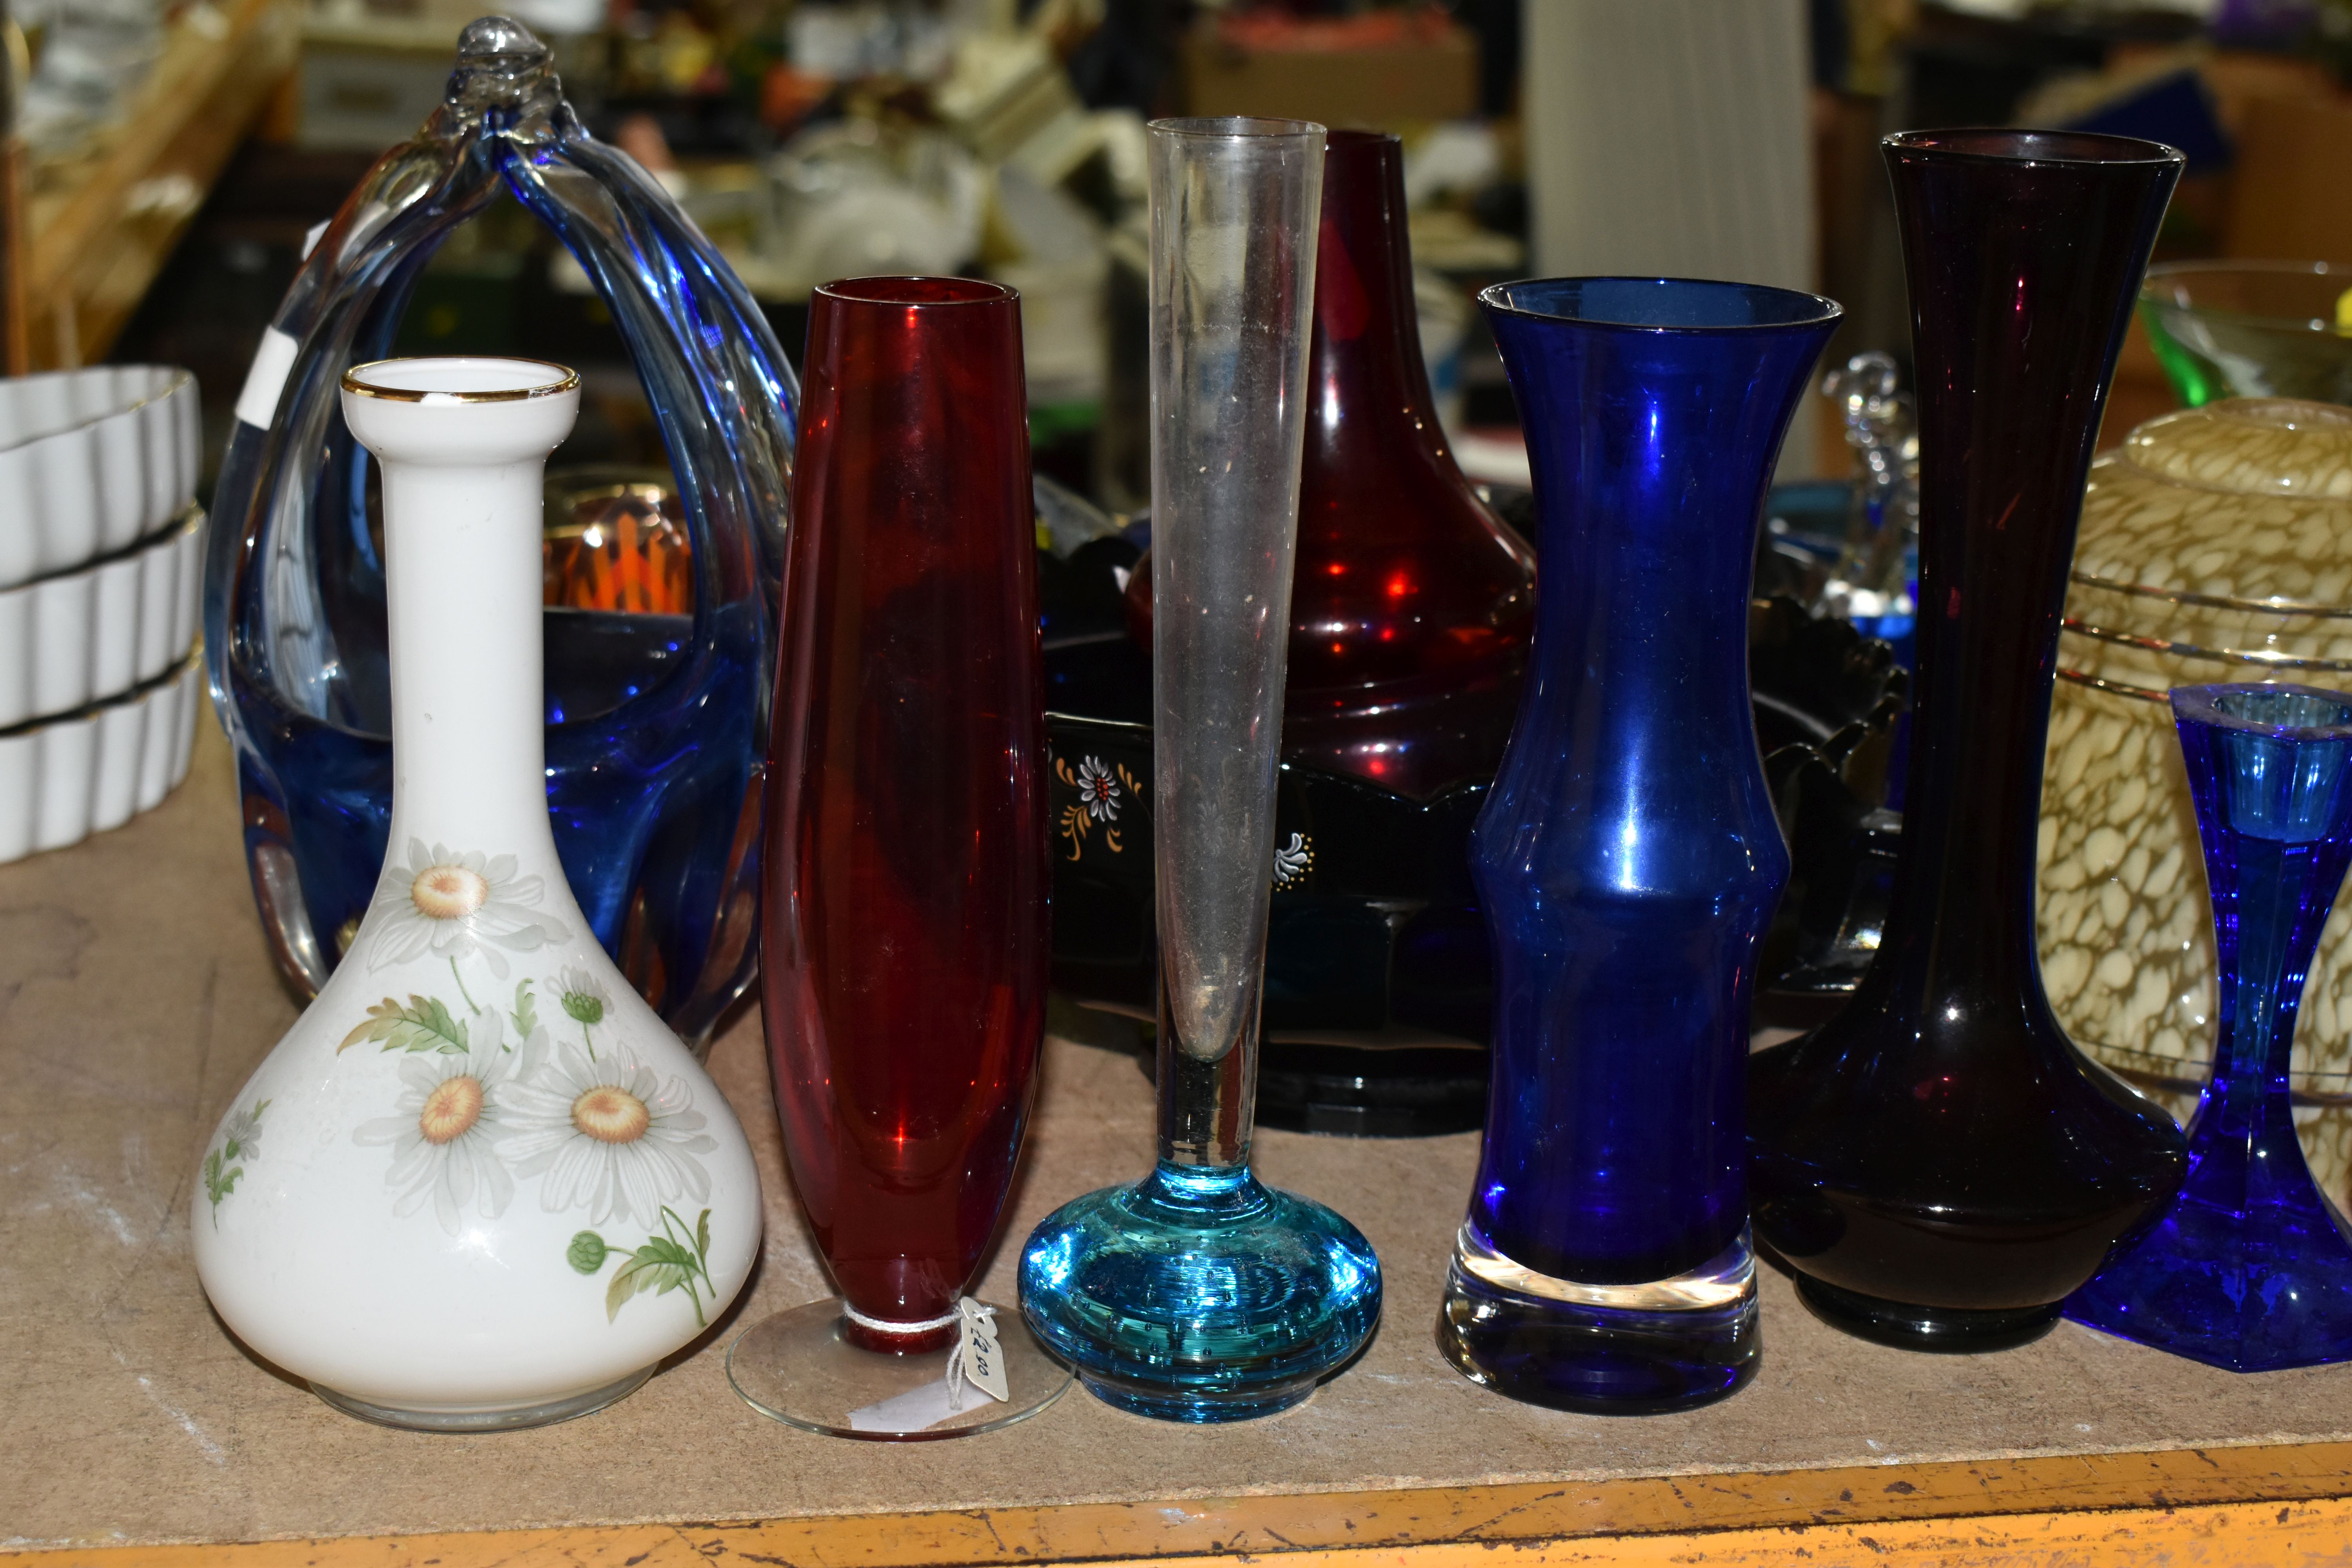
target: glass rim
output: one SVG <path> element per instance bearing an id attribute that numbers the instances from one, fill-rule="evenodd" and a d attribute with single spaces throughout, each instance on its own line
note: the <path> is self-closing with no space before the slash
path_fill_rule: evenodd
<path id="1" fill-rule="evenodd" d="M 2352 693 L 2295 683 L 2248 682 L 2172 687 L 2168 695 L 2177 721 L 2239 732 L 2289 739 L 2352 741 Z M 2243 693 L 2313 699 L 2333 704 L 2345 716 L 2339 722 L 2321 724 L 2270 723 L 2228 712 L 2221 704 L 2223 699 Z"/>
<path id="2" fill-rule="evenodd" d="M 922 310 L 995 305 L 1019 301 L 1018 290 L 992 280 L 944 275 L 915 274 L 889 274 L 837 279 L 817 285 L 811 291 L 812 300 L 820 296 L 839 303 Z M 950 285 L 971 291 L 961 298 L 908 298 L 881 291 L 881 287 L 893 284 Z M 861 289 L 873 289 L 872 292 L 853 291 Z"/>
<path id="3" fill-rule="evenodd" d="M 2352 267 L 2321 260 L 2303 260 L 2200 258 L 2155 264 L 2147 268 L 2137 301 L 2141 304 L 2212 320 L 2231 321 L 2284 332 L 2315 336 L 2352 336 L 2352 329 L 2314 318 L 2263 314 L 2183 300 L 2158 290 L 2168 279 L 2200 275 L 2249 274 L 2273 277 L 2343 278 L 2352 291 Z"/>
<path id="4" fill-rule="evenodd" d="M 1979 126 L 1898 132 L 1880 138 L 1884 152 L 1975 163 L 2080 167 L 2139 167 L 2186 166 L 2186 154 L 2170 145 L 2148 139 L 2091 132 L 2037 130 L 2011 127 Z M 2045 144 L 2047 151 L 2031 151 L 2033 142 Z"/>
<path id="5" fill-rule="evenodd" d="M 1222 116 L 1214 117 L 1167 117 L 1148 121 L 1147 131 L 1162 136 L 1240 142 L 1300 141 L 1315 136 L 1328 137 L 1329 130 L 1319 122 L 1290 118 L 1250 116 Z"/>
<path id="6" fill-rule="evenodd" d="M 496 404 L 553 396 L 578 390 L 582 383 L 578 370 L 551 362 L 510 355 L 418 355 L 386 358 L 352 366 L 343 373 L 340 384 L 343 391 L 353 395 L 393 402 L 422 403 L 430 398 L 462 404 Z M 379 373 L 390 365 L 499 364 L 529 367 L 555 374 L 553 379 L 519 386 L 465 389 L 397 386 L 369 379 L 370 373 Z"/>
<path id="7" fill-rule="evenodd" d="M 1637 274 L 1528 278 L 1491 284 L 1478 291 L 1478 302 L 1490 310 L 1532 321 L 1565 322 L 1582 327 L 1631 331 L 1708 334 L 1779 332 L 1821 326 L 1841 321 L 1846 312 L 1840 302 L 1809 291 L 1725 279 L 1645 276 Z M 1727 323 L 1717 325 L 1619 321 L 1607 318 L 1567 315 L 1521 305 L 1509 298 L 1508 291 L 1526 285 L 1623 283 L 1666 286 L 1676 289 L 1736 290 L 1778 295 L 1792 301 L 1810 301 L 1814 310 L 1782 321 Z"/>

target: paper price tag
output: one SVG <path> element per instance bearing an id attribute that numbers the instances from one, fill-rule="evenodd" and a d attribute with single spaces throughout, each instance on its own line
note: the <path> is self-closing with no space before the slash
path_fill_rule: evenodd
<path id="1" fill-rule="evenodd" d="M 967 1295 L 958 1303 L 961 1320 L 957 1352 L 963 1381 L 982 1391 L 999 1402 L 1009 1402 L 1009 1390 L 1002 1352 L 992 1321 L 992 1311 Z"/>

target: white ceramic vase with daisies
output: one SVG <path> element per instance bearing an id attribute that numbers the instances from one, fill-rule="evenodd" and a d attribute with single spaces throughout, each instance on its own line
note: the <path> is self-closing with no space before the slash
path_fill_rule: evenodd
<path id="1" fill-rule="evenodd" d="M 343 378 L 344 418 L 383 468 L 395 778 L 387 859 L 366 916 L 326 986 L 237 1095 L 201 1154 L 190 1215 L 199 1276 L 222 1320 L 249 1348 L 351 1414 L 394 1425 L 463 1432 L 536 1425 L 579 1415 L 625 1395 L 718 1318 L 748 1277 L 763 1223 L 756 1168 L 740 1128 L 707 1073 L 611 964 L 570 893 L 551 832 L 544 783 L 541 523 L 542 465 L 577 415 L 578 378 L 562 367 L 509 359 L 428 359 L 362 365 Z"/>

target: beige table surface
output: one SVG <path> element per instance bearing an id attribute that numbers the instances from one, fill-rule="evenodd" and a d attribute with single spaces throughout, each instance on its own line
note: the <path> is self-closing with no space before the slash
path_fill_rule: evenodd
<path id="1" fill-rule="evenodd" d="M 218 1114 L 296 1014 L 268 961 L 248 896 L 226 744 L 207 722 L 189 782 L 156 812 L 85 845 L 0 868 L 0 1539 L 17 1548 L 574 1528 L 569 1541 L 640 1540 L 585 1527 L 769 1521 L 770 1536 L 800 1516 L 929 1515 L 930 1535 L 850 1551 L 802 1531 L 796 1561 L 923 1561 L 1349 1546 L 2060 1510 L 2334 1497 L 2352 1489 L 2352 1367 L 2234 1376 L 2063 1324 L 2031 1347 L 1985 1357 L 1922 1357 L 1844 1338 L 1811 1320 L 1778 1273 L 1763 1280 L 1763 1370 L 1737 1398 L 1689 1415 L 1612 1421 L 1529 1408 L 1480 1391 L 1441 1361 L 1431 1335 L 1448 1247 L 1474 1170 L 1475 1137 L 1362 1142 L 1264 1131 L 1256 1147 L 1263 1175 L 1336 1205 L 1371 1238 L 1386 1268 L 1386 1319 L 1370 1352 L 1299 1410 L 1249 1425 L 1192 1430 L 1122 1415 L 1076 1391 L 1030 1422 L 978 1439 L 896 1447 L 822 1439 L 760 1418 L 730 1393 L 719 1352 L 746 1322 L 826 1290 L 783 1177 L 754 1011 L 723 1033 L 710 1064 L 758 1147 L 768 1194 L 768 1241 L 746 1302 L 641 1392 L 605 1412 L 551 1429 L 466 1438 L 392 1432 L 343 1417 L 240 1350 L 211 1314 L 193 1272 L 186 1229 L 193 1169 Z M 983 1294 L 1010 1304 L 1017 1240 L 1055 1204 L 1145 1169 L 1150 1089 L 1128 1056 L 1053 1041 L 1040 1112 Z M 2351 1515 L 2263 1508 L 2246 1518 L 2336 1532 Z"/>

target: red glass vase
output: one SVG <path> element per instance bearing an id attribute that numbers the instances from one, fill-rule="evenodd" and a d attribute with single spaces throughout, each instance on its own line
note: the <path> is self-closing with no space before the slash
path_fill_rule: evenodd
<path id="1" fill-rule="evenodd" d="M 1356 777 L 1420 800 L 1493 776 L 1510 732 L 1533 627 L 1535 563 L 1529 548 L 1489 511 L 1455 464 L 1440 425 L 1420 348 L 1398 137 L 1372 132 L 1333 131 L 1327 142 L 1284 728 L 1284 760 Z M 1135 634 L 1149 646 L 1150 573 L 1137 570 L 1127 590 Z"/>
<path id="2" fill-rule="evenodd" d="M 770 761 L 762 966 L 763 1017 L 786 1157 L 803 1210 L 843 1299 L 787 1313 L 823 1343 L 769 1347 L 775 1378 L 815 1376 L 794 1363 L 832 1355 L 854 1393 L 748 1387 L 738 1346 L 737 1384 L 762 1409 L 820 1429 L 877 1435 L 845 1418 L 845 1399 L 887 1394 L 899 1361 L 939 1354 L 956 1334 L 957 1307 L 997 1226 L 1034 1097 L 1047 984 L 1049 879 L 1042 679 L 1019 301 L 1000 285 L 955 279 L 872 279 L 825 285 L 813 296 Z"/>

